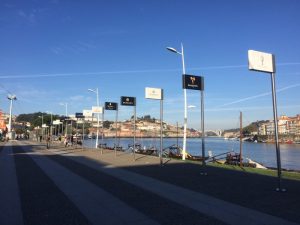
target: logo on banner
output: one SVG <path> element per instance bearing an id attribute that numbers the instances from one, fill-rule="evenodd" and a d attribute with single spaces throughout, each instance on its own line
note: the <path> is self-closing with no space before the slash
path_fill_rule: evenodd
<path id="1" fill-rule="evenodd" d="M 136 101 L 135 97 L 128 97 L 122 96 L 121 99 L 121 105 L 130 106 L 134 106 L 136 105 Z"/>
<path id="2" fill-rule="evenodd" d="M 183 81 L 183 89 L 202 90 L 201 91 L 205 90 L 204 89 L 204 78 L 201 76 L 197 76 L 184 74 L 182 77 Z"/>
<path id="3" fill-rule="evenodd" d="M 158 88 L 152 88 L 146 87 L 145 90 L 145 98 L 150 99 L 162 100 L 163 98 L 163 90 Z"/>
<path id="4" fill-rule="evenodd" d="M 190 76 L 190 79 L 192 83 L 192 85 L 195 85 L 196 78 L 192 76 L 191 78 Z"/>
<path id="5" fill-rule="evenodd" d="M 117 103 L 113 102 L 105 102 L 105 110 L 117 110 Z"/>

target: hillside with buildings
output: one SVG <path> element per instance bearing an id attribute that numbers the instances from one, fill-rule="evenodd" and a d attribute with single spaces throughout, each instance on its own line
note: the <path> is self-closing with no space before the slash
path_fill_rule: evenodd
<path id="1" fill-rule="evenodd" d="M 278 118 L 278 132 L 281 142 L 300 142 L 300 113 L 295 116 L 289 116 L 283 115 Z M 272 120 L 266 120 L 264 121 L 260 121 L 254 122 L 247 126 L 243 128 L 243 135 L 246 136 L 252 136 L 250 137 L 256 136 L 262 141 L 270 142 L 274 141 L 274 136 L 275 132 L 274 121 Z M 240 137 L 240 129 L 233 129 L 231 130 L 225 130 L 223 135 L 228 138 L 233 137 Z"/>
<path id="2" fill-rule="evenodd" d="M 109 127 L 104 127 L 104 136 L 109 137 L 114 137 L 116 134 L 116 128 L 117 130 L 118 136 L 123 137 L 133 137 L 134 128 L 134 124 L 132 120 L 126 120 L 118 123 L 112 122 L 110 123 Z M 136 137 L 155 137 L 160 135 L 160 120 L 149 121 L 141 119 L 136 121 Z M 183 136 L 183 128 L 175 125 L 168 124 L 163 122 L 163 133 L 164 137 L 175 137 L 179 136 L 179 137 Z M 187 137 L 198 137 L 202 134 L 194 129 L 187 129 Z M 96 133 L 96 127 L 89 128 L 90 133 Z M 102 130 L 100 127 L 100 133 Z"/>
<path id="3" fill-rule="evenodd" d="M 51 127 L 53 135 L 65 134 L 67 123 L 67 130 L 68 134 L 82 133 L 83 128 L 84 126 L 84 134 L 96 134 L 97 126 L 97 119 L 92 117 L 86 117 L 84 120 L 76 117 L 75 115 L 71 115 L 67 118 L 56 115 L 52 115 L 45 113 L 37 112 L 39 113 L 25 114 L 17 116 L 13 116 L 13 129 L 17 133 L 21 133 L 27 130 L 43 130 L 44 133 L 49 133 Z M 289 116 L 283 115 L 278 118 L 278 131 L 282 142 L 293 141 L 300 141 L 300 114 L 293 116 Z M 251 123 L 243 128 L 243 137 L 252 137 L 257 136 L 260 141 L 273 141 L 274 133 L 274 120 L 262 120 Z M 102 126 L 101 120 L 99 129 L 101 136 L 103 131 L 104 136 L 109 137 L 114 137 L 116 134 L 116 129 L 119 137 L 132 137 L 134 131 L 133 126 L 134 122 L 132 118 L 124 121 L 118 121 L 117 125 L 114 121 L 104 121 L 102 130 Z M 148 115 L 136 119 L 136 137 L 155 137 L 160 135 L 160 121 Z M 164 137 L 183 137 L 183 128 L 172 124 L 168 124 L 164 122 L 163 125 L 163 133 Z M 240 130 L 238 129 L 225 130 L 221 135 L 227 138 L 235 138 L 240 136 Z M 194 129 L 187 129 L 187 137 L 200 137 L 202 133 Z M 0 123 L 1 121 L 2 130 L 4 130 L 8 122 L 8 116 L 5 114 L 1 114 Z"/>

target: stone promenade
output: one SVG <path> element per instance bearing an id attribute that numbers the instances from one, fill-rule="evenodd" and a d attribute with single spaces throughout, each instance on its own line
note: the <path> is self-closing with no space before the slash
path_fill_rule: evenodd
<path id="1" fill-rule="evenodd" d="M 283 186 L 289 190 L 285 193 L 277 193 L 275 189 L 277 183 L 275 178 L 213 167 L 207 166 L 207 176 L 200 175 L 201 165 L 195 163 L 164 159 L 164 163 L 161 167 L 157 157 L 135 154 L 135 158 L 130 152 L 117 152 L 104 150 L 102 155 L 100 150 L 65 147 L 58 145 L 52 145 L 49 150 L 43 143 L 24 141 L 11 141 L 6 143 L 0 143 L 0 225 L 83 225 L 87 224 L 102 225 L 134 224 L 138 225 L 155 224 L 175 225 L 230 224 L 238 225 L 263 224 L 277 225 L 300 224 L 300 181 L 283 180 Z"/>

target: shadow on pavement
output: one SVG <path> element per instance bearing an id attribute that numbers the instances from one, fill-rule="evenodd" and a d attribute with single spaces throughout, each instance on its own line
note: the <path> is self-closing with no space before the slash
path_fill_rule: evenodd
<path id="1" fill-rule="evenodd" d="M 237 171 L 207 166 L 207 176 L 200 175 L 201 169 L 201 165 L 193 163 L 171 162 L 161 166 L 157 165 L 136 165 L 128 160 L 128 165 L 120 167 L 123 169 L 182 187 L 191 190 L 212 196 L 219 199 L 253 209 L 291 221 L 300 223 L 300 182 L 291 180 L 283 180 L 283 184 L 289 191 L 285 193 L 279 193 L 275 191 L 277 183 L 277 178 L 249 173 L 241 171 Z M 108 161 L 101 161 L 101 155 L 95 154 L 93 159 L 89 156 L 79 155 L 74 156 L 72 153 L 82 153 L 86 151 L 81 149 L 75 150 L 70 148 L 58 147 L 57 146 L 50 151 L 55 154 L 45 154 L 46 156 L 80 176 L 95 184 L 138 210 L 163 224 L 197 224 L 198 219 L 202 218 L 202 224 L 211 224 L 212 220 L 216 224 L 222 224 L 221 222 L 201 214 L 191 209 L 184 208 L 180 205 L 158 196 L 154 193 L 147 191 L 96 170 L 79 162 L 80 158 L 98 163 L 102 166 L 108 165 Z M 41 151 L 46 150 L 44 146 L 37 145 L 21 146 L 28 151 L 32 149 Z M 190 223 L 179 218 L 190 215 Z M 136 160 L 143 160 L 146 156 L 139 155 Z M 54 153 L 57 151 L 66 151 L 63 155 Z M 118 153 L 121 158 L 123 153 Z M 76 161 L 72 159 L 76 157 Z"/>

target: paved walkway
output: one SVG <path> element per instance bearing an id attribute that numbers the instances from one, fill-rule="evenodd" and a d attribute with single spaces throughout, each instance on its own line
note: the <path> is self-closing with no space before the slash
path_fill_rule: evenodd
<path id="1" fill-rule="evenodd" d="M 247 224 L 296 224 L 300 222 L 299 213 L 300 205 L 299 201 L 300 187 L 299 181 L 285 181 L 289 189 L 288 193 L 277 193 L 273 190 L 276 183 L 273 178 L 247 174 L 208 167 L 208 176 L 201 176 L 199 172 L 199 165 L 175 160 L 168 161 L 163 167 L 159 166 L 159 161 L 157 157 L 136 155 L 136 161 L 130 153 L 118 152 L 117 157 L 113 151 L 105 151 L 100 155 L 100 151 L 70 148 L 55 146 L 48 150 L 38 143 L 17 141 L 7 143 L 0 153 L 0 179 L 5 181 L 0 186 L 0 201 L 6 203 L 0 205 L 0 218 L 1 224 L 134 224 Z M 252 183 L 244 187 L 245 182 Z M 260 189 L 256 184 L 261 182 Z M 232 181 L 238 182 L 233 186 Z"/>

